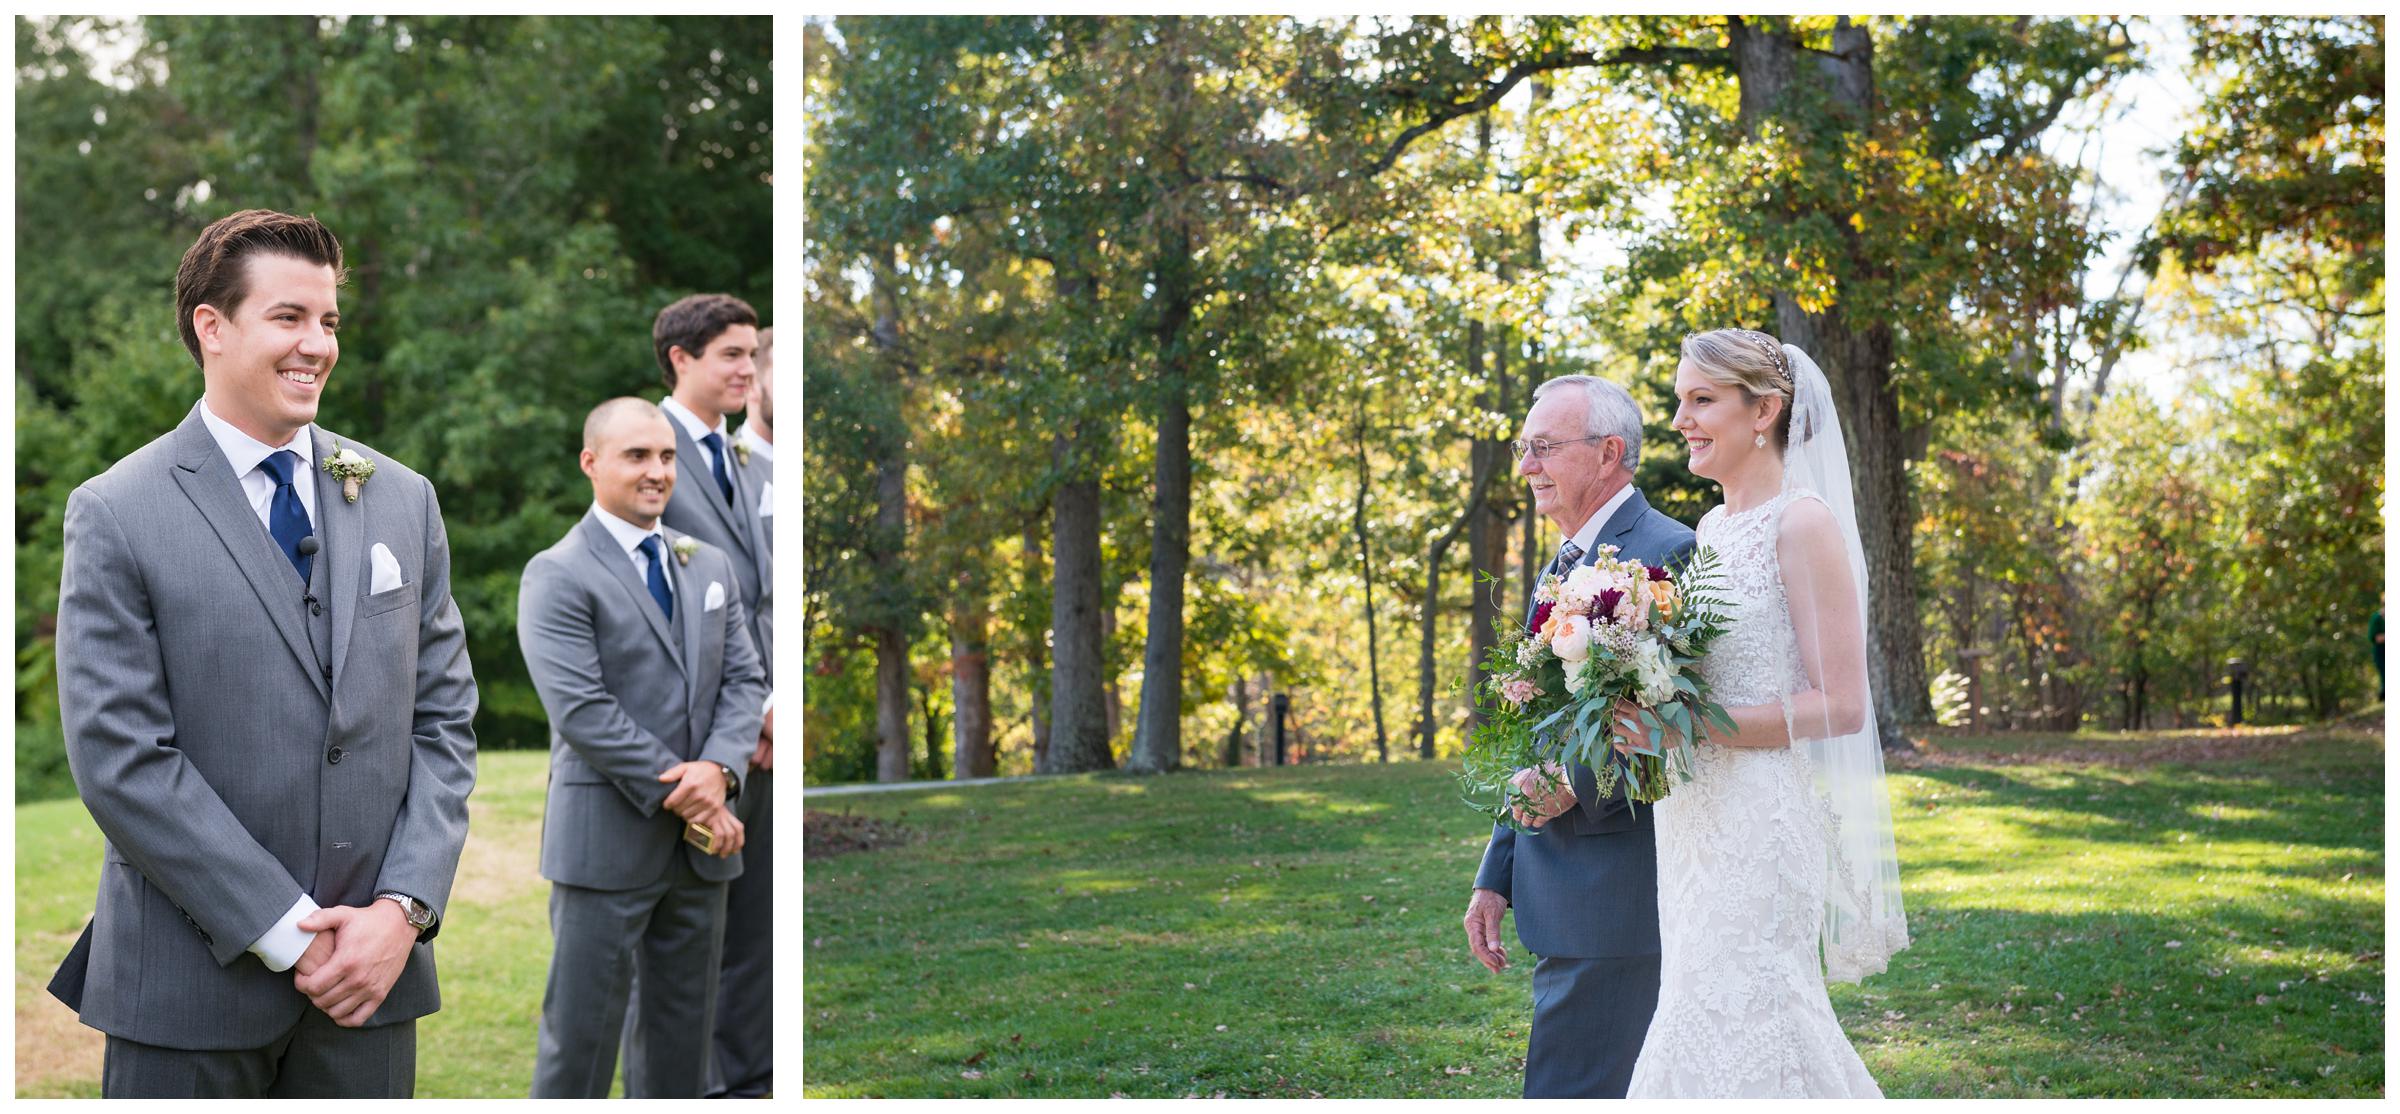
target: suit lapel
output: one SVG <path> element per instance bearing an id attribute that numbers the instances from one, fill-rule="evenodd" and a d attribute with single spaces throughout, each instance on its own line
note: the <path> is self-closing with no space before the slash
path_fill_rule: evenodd
<path id="1" fill-rule="evenodd" d="M 366 491 L 362 485 L 359 504 L 343 499 L 340 485 L 321 467 L 334 451 L 334 439 L 322 430 L 312 428 L 315 459 L 317 530 L 324 544 L 320 559 L 329 561 L 333 613 L 331 619 L 333 685 L 338 690 L 362 592 L 360 583 L 369 565 L 364 524 Z"/>
<path id="2" fill-rule="evenodd" d="M 213 529 L 299 665 L 320 696 L 331 699 L 327 682 L 319 673 L 299 608 L 275 606 L 278 599 L 288 602 L 306 594 L 305 587 L 290 579 L 292 566 L 243 497 L 240 484 L 200 416 L 197 405 L 177 431 L 177 463 L 173 477 Z"/>
<path id="3" fill-rule="evenodd" d="M 699 685 L 696 674 L 700 658 L 699 643 L 705 600 L 701 597 L 705 589 L 693 590 L 696 578 L 685 575 L 687 567 L 680 560 L 671 566 L 679 601 L 678 619 L 682 622 L 684 635 L 682 665 L 686 682 L 687 714 L 693 724 L 698 722 Z M 695 754 L 701 740 L 694 738 Z"/>
<path id="4" fill-rule="evenodd" d="M 678 461 L 691 461 L 693 468 L 678 468 L 678 487 L 682 485 L 687 475 L 700 486 L 693 487 L 693 494 L 722 527 L 726 536 L 747 555 L 750 551 L 750 534 L 738 517 L 738 509 L 744 500 L 741 485 L 736 483 L 734 501 L 731 506 L 718 494 L 715 478 L 705 451 L 689 433 L 680 420 L 669 418 L 678 440 Z M 728 475 L 733 475 L 729 466 Z"/>
<path id="5" fill-rule="evenodd" d="M 635 573 L 634 563 L 595 516 L 600 512 L 590 511 L 578 526 L 589 557 L 598 564 L 601 573 L 621 586 L 671 659 L 681 666 L 682 656 L 648 587 Z M 678 607 L 685 606 L 686 601 L 678 597 Z M 670 557 L 669 568 L 674 567 Z"/>
<path id="6" fill-rule="evenodd" d="M 1639 489 L 1629 490 L 1627 499 L 1603 526 L 1598 538 L 1599 542 L 1615 545 L 1620 559 L 1632 559 L 1626 548 L 1626 540 L 1639 524 L 1650 508 Z"/>

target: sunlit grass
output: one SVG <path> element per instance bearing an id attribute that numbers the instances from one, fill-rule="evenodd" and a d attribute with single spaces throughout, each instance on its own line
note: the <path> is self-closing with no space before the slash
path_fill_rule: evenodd
<path id="1" fill-rule="evenodd" d="M 1410 764 L 1190 773 L 1148 780 L 1102 775 L 946 791 L 824 798 L 810 806 L 898 821 L 922 837 L 901 847 L 807 863 L 805 1095 L 1231 1096 L 1497 1096 L 1517 1093 L 1528 1013 L 1530 956 L 1492 977 L 1466 956 L 1459 920 L 1484 837 L 1441 767 Z M 1914 946 L 1868 984 L 1833 988 L 1836 1011 L 1886 1092 L 1896 1096 L 2376 1096 L 2382 1094 L 2383 758 L 2379 736 L 2322 733 L 2273 737 L 2271 750 L 2183 765 L 2043 764 L 2040 748 L 2090 740 L 1944 739 L 1943 752 L 1973 760 L 1894 771 L 1893 791 Z M 2134 750 L 2151 740 L 2117 735 L 2099 743 Z"/>

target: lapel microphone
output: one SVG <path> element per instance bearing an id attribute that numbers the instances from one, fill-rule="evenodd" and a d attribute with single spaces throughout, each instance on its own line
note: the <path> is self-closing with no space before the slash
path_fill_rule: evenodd
<path id="1" fill-rule="evenodd" d="M 319 540 L 313 534 L 302 537 L 297 544 L 296 549 L 301 556 L 313 558 L 319 551 L 321 547 Z M 312 615 L 322 615 L 322 605 L 304 585 L 304 601 L 310 608 Z"/>

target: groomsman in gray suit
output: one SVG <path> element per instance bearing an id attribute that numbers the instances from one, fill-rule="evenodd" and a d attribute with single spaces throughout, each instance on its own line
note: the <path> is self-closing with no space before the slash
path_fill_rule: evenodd
<path id="1" fill-rule="evenodd" d="M 702 294 L 683 298 L 660 311 L 653 324 L 654 355 L 671 394 L 659 404 L 673 422 L 686 481 L 677 485 L 663 515 L 668 526 L 719 547 L 733 560 L 741 580 L 742 600 L 770 687 L 762 730 L 750 757 L 738 813 L 744 823 L 746 868 L 730 889 L 716 1056 L 718 1072 L 708 1093 L 715 1096 L 760 1097 L 772 1091 L 772 619 L 773 597 L 771 394 L 765 394 L 766 341 L 750 305 L 726 294 Z M 748 408 L 743 431 L 728 436 L 728 414 Z"/>
<path id="2" fill-rule="evenodd" d="M 594 506 L 562 540 L 530 560 L 520 585 L 519 644 L 552 727 L 552 762 L 540 862 L 548 880 L 555 947 L 543 1004 L 532 1093 L 534 1097 L 606 1097 L 615 1074 L 619 1039 L 625 1040 L 627 1097 L 700 1097 L 708 1074 L 727 883 L 742 872 L 743 825 L 732 810 L 742 791 L 742 769 L 759 736 L 765 681 L 751 642 L 733 561 L 722 550 L 662 526 L 659 519 L 677 483 L 678 453 L 670 423 L 651 402 L 623 397 L 602 404 L 587 417 L 580 463 L 593 488 Z M 637 975 L 642 989 L 639 1010 L 628 1025 L 628 1001 Z"/>
<path id="3" fill-rule="evenodd" d="M 1465 924 L 1471 953 L 1496 974 L 1508 964 L 1499 921 L 1513 903 L 1518 937 L 1539 958 L 1532 977 L 1534 1004 L 1523 1093 L 1526 1098 L 1623 1098 L 1651 1019 L 1659 989 L 1659 933 L 1653 813 L 1630 808 L 1621 786 L 1608 798 L 1599 797 L 1593 771 L 1577 765 L 1566 770 L 1565 786 L 1540 771 L 1520 771 L 1517 782 L 1530 798 L 1517 817 L 1535 830 L 1527 835 L 1497 824 L 1477 874 Z M 1541 384 L 1514 449 L 1538 511 L 1559 528 L 1563 543 L 1548 572 L 1560 572 L 1595 561 L 1601 545 L 1615 546 L 1620 556 L 1670 568 L 1688 558 L 1695 546 L 1693 530 L 1651 508 L 1632 482 L 1643 430 L 1639 410 L 1623 387 L 1591 376 L 1561 376 Z"/>
<path id="4" fill-rule="evenodd" d="M 718 1074 L 710 1092 L 715 1097 L 766 1097 L 772 1093 L 773 906 L 773 701 L 770 693 L 763 732 L 750 759 L 745 790 L 736 813 L 745 825 L 745 872 L 730 887 L 715 1053 Z M 764 557 L 761 572 L 761 601 L 752 619 L 758 650 L 772 689 L 772 580 L 774 487 L 772 328 L 762 328 L 743 424 L 734 436 L 735 472 L 757 512 Z"/>
<path id="5" fill-rule="evenodd" d="M 316 219 L 250 209 L 211 223 L 184 256 L 175 281 L 180 335 L 202 371 L 205 392 L 182 423 L 73 491 L 65 512 L 56 655 L 65 744 L 79 791 L 106 842 L 94 916 L 49 988 L 106 1038 L 101 1092 L 108 1097 L 406 1097 L 414 1093 L 415 1020 L 440 1008 L 433 949 L 466 835 L 477 696 L 451 584 L 445 529 L 431 484 L 395 460 L 313 424 L 336 361 L 342 250 Z"/>

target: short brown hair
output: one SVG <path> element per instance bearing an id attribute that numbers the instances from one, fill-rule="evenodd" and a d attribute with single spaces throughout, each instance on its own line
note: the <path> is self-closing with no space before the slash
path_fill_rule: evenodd
<path id="1" fill-rule="evenodd" d="M 337 287 L 345 280 L 341 245 L 331 232 L 312 216 L 297 216 L 264 209 L 248 209 L 228 215 L 207 226 L 183 256 L 176 275 L 176 299 L 181 337 L 197 366 L 203 361 L 192 314 L 205 303 L 230 316 L 247 295 L 246 258 L 259 253 L 283 254 L 333 268 Z"/>
<path id="2" fill-rule="evenodd" d="M 671 392 L 676 386 L 676 374 L 669 355 L 671 349 L 680 347 L 690 356 L 698 357 L 712 341 L 728 328 L 735 325 L 757 326 L 758 318 L 752 307 L 739 298 L 724 294 L 700 294 L 685 297 L 662 309 L 654 320 L 653 331 L 654 352 L 666 385 Z"/>

